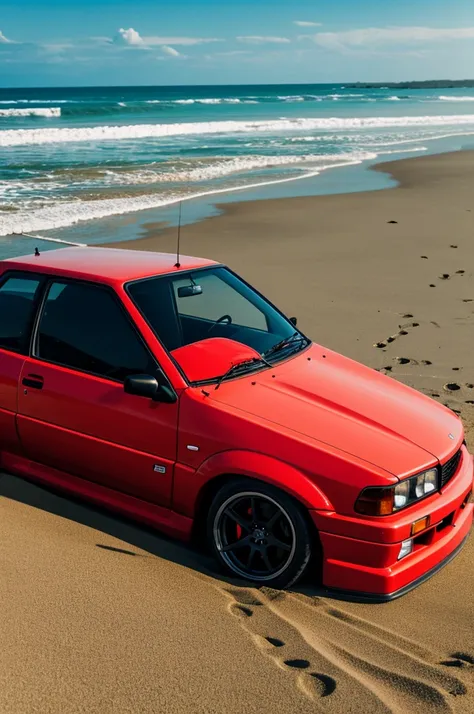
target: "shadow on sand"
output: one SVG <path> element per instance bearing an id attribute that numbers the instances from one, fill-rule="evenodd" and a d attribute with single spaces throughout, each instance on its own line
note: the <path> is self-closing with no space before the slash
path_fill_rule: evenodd
<path id="1" fill-rule="evenodd" d="M 163 559 L 193 570 L 215 580 L 217 586 L 249 586 L 248 581 L 229 577 L 218 572 L 214 559 L 206 553 L 204 549 L 192 544 L 184 544 L 146 526 L 86 502 L 32 483 L 4 472 L 0 477 L 0 496 L 13 500 L 95 530 L 97 534 L 96 547 L 120 556 L 144 557 L 144 553 L 139 553 L 125 547 L 115 547 L 101 542 L 101 534 L 106 534 L 121 541 L 125 545 L 139 549 L 152 556 Z M 318 587 L 309 579 L 291 590 L 312 598 L 327 597 L 330 593 Z"/>

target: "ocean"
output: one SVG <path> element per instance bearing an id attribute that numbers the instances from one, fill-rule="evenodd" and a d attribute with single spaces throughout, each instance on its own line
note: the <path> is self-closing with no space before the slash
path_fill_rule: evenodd
<path id="1" fill-rule="evenodd" d="M 465 146 L 466 137 L 474 136 L 474 89 L 428 89 L 352 88 L 341 85 L 252 85 L 248 86 L 69 88 L 55 89 L 0 89 L 0 237 L 20 232 L 44 232 L 48 236 L 72 227 L 74 236 L 90 231 L 91 221 L 152 209 L 156 210 L 193 198 L 205 201 L 207 205 L 222 195 L 236 201 L 266 187 L 266 195 L 293 195 L 324 192 L 324 176 L 332 174 L 332 184 L 344 187 L 344 171 L 347 167 L 368 165 L 378 161 Z M 0 257 L 5 254 L 7 242 L 0 240 Z M 366 188 L 359 174 L 358 187 Z"/>

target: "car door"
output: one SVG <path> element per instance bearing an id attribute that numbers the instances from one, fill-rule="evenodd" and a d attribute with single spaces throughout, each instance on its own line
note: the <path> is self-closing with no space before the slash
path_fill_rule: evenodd
<path id="1" fill-rule="evenodd" d="M 29 347 L 30 332 L 34 316 L 41 278 L 35 275 L 30 275 L 17 272 L 9 272 L 0 277 L 0 464 L 2 453 L 9 453 L 21 455 L 22 451 L 16 428 L 16 421 L 18 386 L 22 369 Z"/>
<path id="2" fill-rule="evenodd" d="M 45 465 L 153 503 L 166 506 L 170 504 L 174 463 L 176 459 L 178 404 L 156 402 L 146 398 L 124 393 L 124 379 L 131 374 L 149 374 L 160 377 L 159 367 L 129 317 L 122 303 L 112 289 L 91 283 L 52 279 L 47 287 L 42 310 L 38 320 L 32 355 L 23 364 L 18 406 L 18 429 L 23 446 L 31 459 Z"/>

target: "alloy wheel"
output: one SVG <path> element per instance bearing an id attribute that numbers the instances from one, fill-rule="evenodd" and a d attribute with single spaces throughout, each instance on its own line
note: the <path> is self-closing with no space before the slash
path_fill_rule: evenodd
<path id="1" fill-rule="evenodd" d="M 296 546 L 296 535 L 293 523 L 285 509 L 275 500 L 269 496 L 261 493 L 248 491 L 235 494 L 222 503 L 214 518 L 213 533 L 216 548 L 227 565 L 238 575 L 257 581 L 265 581 L 278 577 L 292 562 Z"/>

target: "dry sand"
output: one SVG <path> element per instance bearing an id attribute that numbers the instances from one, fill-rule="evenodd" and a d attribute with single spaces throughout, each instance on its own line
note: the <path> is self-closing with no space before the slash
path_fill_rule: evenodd
<path id="1" fill-rule="evenodd" d="M 1 624 L 0 675 L 0 711 L 5 714 L 62 713 L 108 714 L 165 712 L 204 713 L 374 712 L 474 712 L 474 542 L 472 538 L 457 559 L 427 583 L 397 602 L 378 606 L 347 603 L 326 598 L 309 584 L 292 593 L 250 589 L 215 574 L 211 560 L 178 543 L 5 475 L 0 478 Z M 406 382 L 461 412 L 470 445 L 474 447 L 474 290 L 474 154 L 458 153 L 400 161 L 377 168 L 390 172 L 402 183 L 399 188 L 369 193 L 227 205 L 223 215 L 184 228 L 181 245 L 186 253 L 212 257 L 227 263 L 280 305 L 313 339 Z M 160 232 L 150 225 L 148 236 L 127 247 L 170 251 L 174 246 L 174 231 Z"/>

